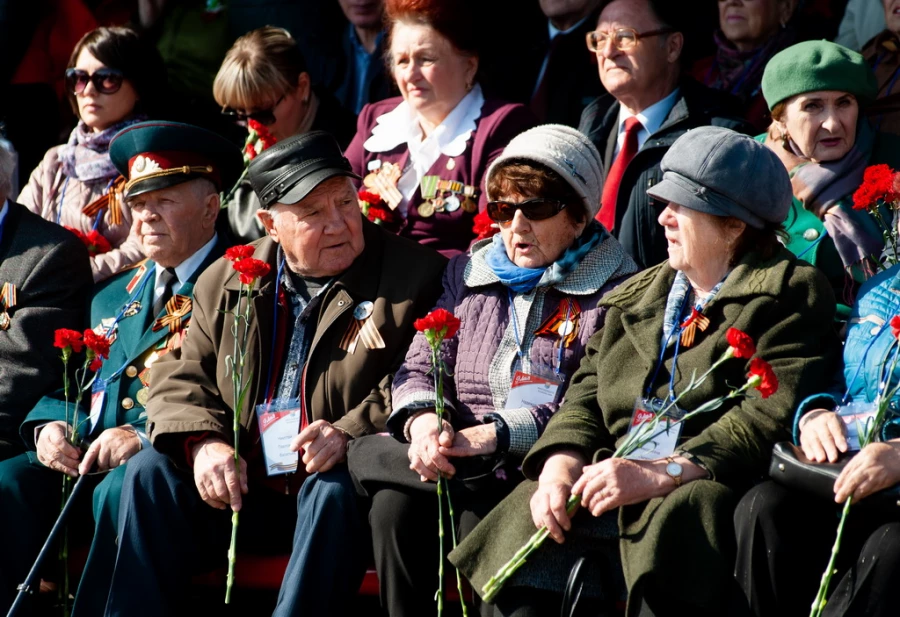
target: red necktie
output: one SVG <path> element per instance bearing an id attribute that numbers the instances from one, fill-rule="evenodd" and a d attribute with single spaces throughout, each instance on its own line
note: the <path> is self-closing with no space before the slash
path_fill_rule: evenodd
<path id="1" fill-rule="evenodd" d="M 625 130 L 623 144 L 608 173 L 603 189 L 601 201 L 601 207 L 596 218 L 608 231 L 612 231 L 615 225 L 616 217 L 616 203 L 620 185 L 626 168 L 638 151 L 638 132 L 643 128 L 640 122 L 635 116 L 626 119 L 624 124 Z"/>

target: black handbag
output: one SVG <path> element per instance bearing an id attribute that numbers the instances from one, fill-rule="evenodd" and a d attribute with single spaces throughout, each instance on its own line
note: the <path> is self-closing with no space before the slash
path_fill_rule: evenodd
<path id="1" fill-rule="evenodd" d="M 793 490 L 802 491 L 833 502 L 834 498 L 834 484 L 840 474 L 856 453 L 844 454 L 837 463 L 819 463 L 809 460 L 804 454 L 801 448 L 789 442 L 779 442 L 774 447 L 769 472 L 770 477 L 778 483 Z M 865 507 L 900 512 L 900 485 L 895 485 L 871 495 L 854 504 L 854 507 Z"/>

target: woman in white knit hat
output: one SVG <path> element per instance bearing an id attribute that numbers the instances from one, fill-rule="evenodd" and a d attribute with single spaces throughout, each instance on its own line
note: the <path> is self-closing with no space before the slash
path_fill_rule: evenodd
<path id="1" fill-rule="evenodd" d="M 459 333 L 445 345 L 447 372 L 444 394 L 452 419 L 439 434 L 434 409 L 434 382 L 429 370 L 431 351 L 422 333 L 416 335 L 405 362 L 395 375 L 392 393 L 393 413 L 387 426 L 394 438 L 378 435 L 352 440 L 348 455 L 349 469 L 361 496 L 326 474 L 311 478 L 314 489 L 301 494 L 299 517 L 305 517 L 305 508 L 332 518 L 331 529 L 344 536 L 358 533 L 368 507 L 383 604 L 392 617 L 433 614 L 438 548 L 435 484 L 439 472 L 449 478 L 455 511 L 470 528 L 522 479 L 517 467 L 556 409 L 592 335 L 603 325 L 605 309 L 598 308 L 598 300 L 637 268 L 615 239 L 593 220 L 600 202 L 602 179 L 599 153 L 589 140 L 569 126 L 548 125 L 532 129 L 514 138 L 487 171 L 488 210 L 500 233 L 473 245 L 470 253 L 452 258 L 444 275 L 444 293 L 437 306 L 453 312 L 461 321 Z M 537 382 L 544 385 L 536 399 L 528 385 Z M 316 538 L 322 547 L 331 541 Z"/>

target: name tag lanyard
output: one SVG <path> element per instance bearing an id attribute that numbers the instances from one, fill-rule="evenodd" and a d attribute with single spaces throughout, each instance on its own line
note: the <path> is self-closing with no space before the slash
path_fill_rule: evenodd
<path id="1" fill-rule="evenodd" d="M 510 311 L 510 316 L 513 326 L 515 340 L 520 367 L 524 367 L 523 358 L 522 345 L 518 329 L 516 312 L 514 304 L 514 295 L 511 290 L 507 287 Z M 561 377 L 561 365 L 563 352 L 562 335 L 558 348 L 556 365 L 553 369 L 557 377 Z M 568 323 L 571 316 L 571 304 L 567 303 L 566 317 L 564 323 Z"/>
<path id="2" fill-rule="evenodd" d="M 278 265 L 275 283 L 275 300 L 273 310 L 273 317 L 272 321 L 273 325 L 272 339 L 270 348 L 268 372 L 266 383 L 265 398 L 267 405 L 271 403 L 274 395 L 273 377 L 275 364 L 280 362 L 283 355 L 284 337 L 282 336 L 279 340 L 278 334 L 279 330 L 284 330 L 284 319 L 279 319 L 278 310 L 281 299 L 281 282 L 285 265 L 285 256 L 283 256 Z"/>

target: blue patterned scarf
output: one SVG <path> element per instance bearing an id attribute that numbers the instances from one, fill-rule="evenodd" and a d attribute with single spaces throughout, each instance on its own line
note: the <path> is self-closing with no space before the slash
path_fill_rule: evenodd
<path id="1" fill-rule="evenodd" d="M 557 261 L 544 268 L 529 268 L 519 267 L 509 259 L 501 234 L 494 235 L 492 245 L 486 256 L 486 263 L 503 284 L 516 293 L 529 293 L 538 286 L 553 286 L 563 281 L 580 263 L 589 252 L 607 238 L 608 234 L 600 224 L 592 220 L 585 229 L 581 236 L 575 240 Z"/>
<path id="2" fill-rule="evenodd" d="M 687 304 L 686 299 L 689 294 L 693 296 L 693 289 L 690 282 L 684 272 L 678 270 L 668 296 L 664 316 L 662 339 L 662 346 L 673 343 L 676 339 L 672 335 L 677 333 L 684 316 L 684 308 Z M 704 301 L 696 303 L 695 307 L 698 311 L 702 312 L 706 306 L 715 296 L 723 285 L 725 279 L 722 279 L 711 291 Z"/>
<path id="3" fill-rule="evenodd" d="M 81 120 L 71 133 L 67 144 L 60 149 L 59 156 L 65 176 L 76 179 L 84 183 L 109 182 L 119 175 L 108 154 L 110 141 L 121 130 L 133 124 L 147 120 L 147 116 L 139 115 L 119 122 L 98 133 L 96 133 Z"/>

